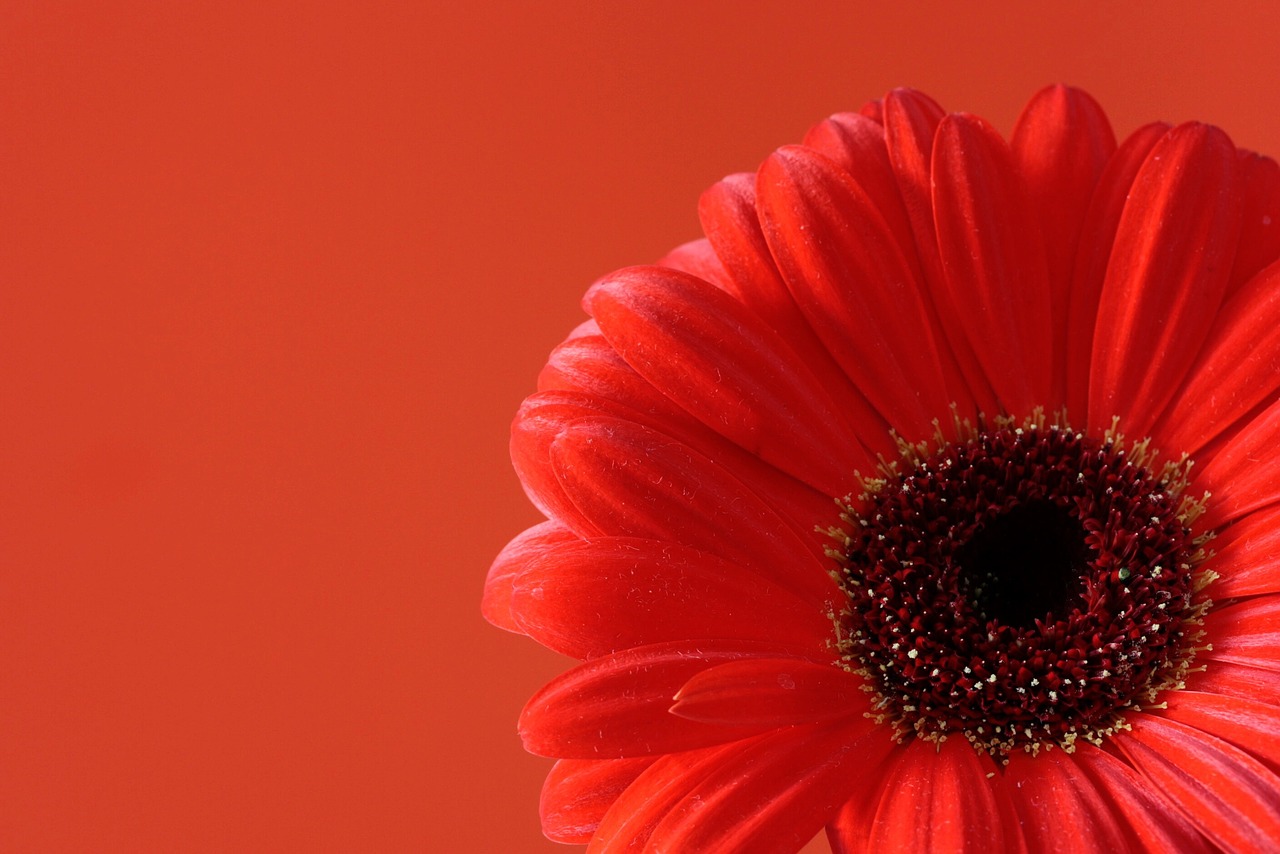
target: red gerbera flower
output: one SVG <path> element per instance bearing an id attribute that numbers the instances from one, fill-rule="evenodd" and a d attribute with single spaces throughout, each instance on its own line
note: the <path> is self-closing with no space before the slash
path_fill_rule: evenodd
<path id="1" fill-rule="evenodd" d="M 598 851 L 793 852 L 824 827 L 836 851 L 1264 851 L 1280 846 L 1280 263 L 1280 168 L 1204 124 L 1146 125 L 1117 146 L 1104 113 L 1085 93 L 1057 86 L 1033 97 L 1008 144 L 986 123 L 907 90 L 826 121 L 768 158 L 755 175 L 732 175 L 706 192 L 699 207 L 707 238 L 682 246 L 656 266 L 625 269 L 601 279 L 584 298 L 590 318 L 557 348 L 513 425 L 512 458 L 531 499 L 549 519 L 517 537 L 497 559 L 484 592 L 487 619 L 583 661 L 530 700 L 519 725 L 528 750 L 559 759 L 542 795 L 546 835 Z"/>

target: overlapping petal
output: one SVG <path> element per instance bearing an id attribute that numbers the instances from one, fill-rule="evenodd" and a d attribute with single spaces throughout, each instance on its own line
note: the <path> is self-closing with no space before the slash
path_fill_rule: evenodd
<path id="1" fill-rule="evenodd" d="M 513 455 L 519 455 L 521 468 L 541 467 L 536 483 L 555 477 L 551 459 L 551 444 L 577 421 L 599 417 L 617 419 L 658 432 L 687 446 L 703 457 L 714 461 L 731 477 L 762 498 L 767 498 L 772 507 L 809 546 L 816 556 L 823 556 L 831 537 L 815 531 L 815 520 L 833 517 L 835 505 L 832 499 L 746 452 L 702 424 L 678 412 L 666 401 L 634 401 L 635 409 L 598 394 L 556 390 L 540 392 L 531 396 L 523 403 L 513 426 Z M 560 512 L 574 514 L 589 531 L 596 530 L 565 497 L 571 509 Z M 554 489 L 562 497 L 564 488 L 555 479 L 546 489 Z"/>
<path id="2" fill-rule="evenodd" d="M 1114 416 L 1122 416 L 1126 431 L 1140 436 L 1149 434 L 1161 410 L 1175 392 L 1210 329 L 1225 292 L 1240 229 L 1236 148 L 1222 131 L 1206 125 L 1188 124 L 1174 128 L 1154 147 L 1135 178 L 1118 225 L 1099 304 L 1089 383 L 1088 426 L 1095 431 L 1106 430 Z"/>
<path id="3" fill-rule="evenodd" d="M 1083 222 L 1073 269 L 1066 321 L 1065 351 L 1066 371 L 1066 406 L 1073 423 L 1088 424 L 1089 383 L 1098 308 L 1116 235 L 1133 182 L 1151 150 L 1171 128 L 1163 123 L 1154 123 L 1139 128 L 1124 141 L 1110 159 L 1098 181 Z"/>
<path id="4" fill-rule="evenodd" d="M 1158 718 L 1143 716 L 1135 720 L 1131 732 L 1116 737 L 1116 744 L 1130 762 L 1208 838 L 1223 849 L 1230 851 L 1271 851 L 1280 836 L 1280 779 L 1260 762 L 1219 739 L 1181 724 Z"/>
<path id="5" fill-rule="evenodd" d="M 1014 804 L 1028 851 L 1046 854 L 1090 854 L 1131 849 L 1131 838 L 1109 801 L 1078 764 L 1061 750 L 1051 749 L 1035 758 L 1025 754 L 1014 754 L 1001 780 L 1003 790 Z"/>
<path id="6" fill-rule="evenodd" d="M 1094 189 L 1116 148 L 1115 136 L 1101 107 L 1088 94 L 1066 86 L 1051 86 L 1036 94 L 1022 111 L 1011 138 L 1011 149 L 1044 244 L 1044 255 L 1048 266 L 1051 308 L 1054 400 L 1065 400 L 1066 379 L 1067 323 L 1073 268 L 1086 213 L 1094 196 Z"/>
<path id="7" fill-rule="evenodd" d="M 933 151 L 936 131 L 945 114 L 941 107 L 926 95 L 910 89 L 900 89 L 889 93 L 883 102 L 883 121 L 886 142 L 903 201 L 915 236 L 915 242 L 928 290 L 959 370 L 965 380 L 978 411 L 999 412 L 999 405 L 991 383 L 967 335 L 960 311 L 950 291 L 939 251 L 933 201 Z"/>
<path id="8" fill-rule="evenodd" d="M 1250 514 L 1218 535 L 1213 544 L 1215 555 L 1207 566 L 1219 576 L 1211 589 L 1216 598 L 1227 600 L 1259 595 L 1280 593 L 1280 507 L 1271 507 Z"/>
<path id="9" fill-rule="evenodd" d="M 1038 405 L 1053 411 L 1061 403 L 1052 399 L 1052 302 L 1041 236 L 1007 144 L 986 122 L 971 116 L 955 114 L 944 119 L 937 131 L 932 163 L 934 215 L 941 258 L 952 304 L 1004 411 L 1027 414 Z"/>
<path id="10" fill-rule="evenodd" d="M 1206 522 L 1210 527 L 1219 528 L 1248 514 L 1280 501 L 1280 455 L 1273 452 L 1280 444 L 1280 400 L 1277 400 L 1241 428 L 1206 464 L 1194 481 L 1196 488 L 1208 492 L 1212 499 L 1207 508 Z"/>
<path id="11" fill-rule="evenodd" d="M 1257 275 L 1223 306 L 1212 326 L 1203 348 L 1189 372 L 1187 382 L 1171 403 L 1155 428 L 1155 439 L 1168 454 L 1195 453 L 1261 403 L 1275 401 L 1280 387 L 1280 264 L 1275 264 Z"/>
<path id="12" fill-rule="evenodd" d="M 899 246 L 909 251 L 913 245 L 912 227 L 898 189 L 897 181 L 885 142 L 884 129 L 877 121 L 857 113 L 841 113 L 833 115 L 811 128 L 804 137 L 803 146 L 822 155 L 844 172 L 870 199 L 892 233 L 899 237 Z"/>
<path id="13" fill-rule="evenodd" d="M 540 800 L 540 815 L 544 834 L 554 841 L 568 843 L 589 843 L 609 808 L 655 760 L 652 756 L 630 759 L 600 760 L 562 759 L 555 764 L 545 781 Z"/>
<path id="14" fill-rule="evenodd" d="M 823 564 L 810 548 L 772 508 L 718 464 L 668 436 L 619 418 L 578 418 L 558 433 L 549 450 L 552 469 L 565 493 L 586 520 L 603 535 L 676 541 L 739 563 L 816 603 L 832 601 L 839 591 Z"/>
<path id="15" fill-rule="evenodd" d="M 700 784 L 695 796 L 679 802 L 656 827 L 648 843 L 653 851 L 718 851 L 748 854 L 795 851 L 819 832 L 842 803 L 873 784 L 868 774 L 895 745 L 885 732 L 860 716 L 829 723 L 782 729 L 743 749 L 732 759 L 712 771 Z"/>
<path id="16" fill-rule="evenodd" d="M 920 297 L 927 316 L 927 329 L 931 331 L 932 345 L 938 351 L 946 391 L 959 412 L 970 415 L 979 410 L 962 370 L 947 341 L 946 324 L 940 314 L 920 260 L 920 254 L 914 247 L 914 228 L 906 209 L 886 143 L 886 132 L 879 120 L 862 114 L 840 113 L 832 116 L 812 128 L 805 136 L 804 145 L 829 158 L 849 176 L 867 196 L 898 241 L 922 290 Z M 970 358 L 975 370 L 977 361 Z"/>
<path id="17" fill-rule="evenodd" d="M 882 794 L 871 825 L 867 845 L 869 851 L 929 851 L 938 854 L 996 854 L 1017 849 L 1017 839 L 1006 840 L 998 802 L 1000 796 L 988 781 L 998 768 L 989 758 L 981 757 L 963 738 L 953 738 L 940 745 L 917 739 L 898 755 L 882 789 Z"/>
<path id="18" fill-rule="evenodd" d="M 853 485 L 852 472 L 870 469 L 872 460 L 814 375 L 764 320 L 727 295 L 693 276 L 657 267 L 625 269 L 605 278 L 589 291 L 584 303 L 611 344 L 638 374 L 709 426 L 773 464 L 832 496 L 846 493 Z"/>
<path id="19" fill-rule="evenodd" d="M 684 243 L 658 260 L 657 266 L 664 267 L 688 273 L 725 290 L 733 291 L 733 283 L 719 258 L 706 237 Z"/>
<path id="20" fill-rule="evenodd" d="M 1205 620 L 1205 632 L 1211 640 L 1211 648 L 1203 652 L 1207 658 L 1267 670 L 1280 671 L 1280 596 L 1264 596 L 1228 605 L 1212 611 Z"/>
<path id="21" fill-rule="evenodd" d="M 586 662 L 551 681 L 530 699 L 521 716 L 520 733 L 527 751 L 538 755 L 579 759 L 615 759 L 674 753 L 735 741 L 763 731 L 768 727 L 713 724 L 680 718 L 669 713 L 673 696 L 696 672 L 731 660 L 792 654 L 802 658 L 805 652 L 787 649 L 780 644 L 718 641 L 680 641 L 625 650 Z"/>
<path id="22" fill-rule="evenodd" d="M 862 679 L 827 662 L 811 662 L 793 658 L 760 658 L 729 662 L 699 672 L 680 689 L 671 708 L 672 713 L 688 719 L 724 724 L 783 726 L 818 722 L 831 718 L 863 714 L 868 707 L 862 690 L 865 684 Z"/>
<path id="23" fill-rule="evenodd" d="M 1125 830 L 1130 839 L 1130 850 L 1152 854 L 1208 852 L 1212 850 L 1210 844 L 1177 807 L 1166 799 L 1131 767 L 1112 754 L 1091 745 L 1079 746 L 1071 759 L 1081 767 L 1104 799 L 1126 826 Z"/>
<path id="24" fill-rule="evenodd" d="M 712 772 L 734 762 L 741 753 L 768 736 L 759 736 L 729 745 L 662 756 L 636 780 L 605 814 L 587 849 L 587 854 L 619 854 L 649 850 L 648 844 L 655 828 L 683 799 L 696 796 Z"/>
<path id="25" fill-rule="evenodd" d="M 500 553 L 492 565 L 486 578 L 481 607 L 483 616 L 492 624 L 515 633 L 524 633 L 510 607 L 515 578 L 530 563 L 544 552 L 563 544 L 579 542 L 579 537 L 559 523 L 548 521 L 527 529 L 511 541 Z"/>
<path id="26" fill-rule="evenodd" d="M 706 191 L 699 202 L 699 216 L 708 240 L 726 269 L 729 290 L 752 313 L 767 320 L 814 375 L 860 437 L 875 452 L 887 451 L 891 446 L 884 441 L 887 424 L 856 389 L 817 337 L 796 305 L 775 264 L 764 234 L 757 211 L 754 175 L 738 174 L 729 176 Z"/>
<path id="27" fill-rule="evenodd" d="M 892 427 L 908 436 L 928 436 L 936 413 L 945 411 L 952 397 L 946 388 L 926 302 L 911 261 L 901 248 L 903 235 L 896 234 L 867 193 L 834 163 L 795 145 L 780 150 L 764 162 L 759 172 L 757 194 L 766 236 L 796 302 L 823 343 L 861 391 Z M 910 339 L 912 347 L 899 346 Z"/>
<path id="28" fill-rule="evenodd" d="M 822 649 L 831 629 L 831 621 L 812 605 L 768 579 L 718 557 L 675 543 L 627 537 L 605 537 L 585 541 L 574 539 L 530 556 L 512 583 L 510 603 L 520 629 L 549 648 L 584 660 L 624 649 L 663 642 L 696 639 L 773 641 L 790 646 Z"/>
<path id="29" fill-rule="evenodd" d="M 1280 166 L 1273 159 L 1248 151 L 1240 151 L 1242 227 L 1240 241 L 1228 288 L 1228 297 L 1241 287 L 1257 272 L 1280 258 Z"/>
<path id="30" fill-rule="evenodd" d="M 1163 717 L 1189 726 L 1230 743 L 1268 764 L 1272 770 L 1280 769 L 1280 707 L 1259 702 L 1192 691 L 1179 691 L 1170 693 Z"/>
<path id="31" fill-rule="evenodd" d="M 1269 705 L 1280 705 L 1280 670 L 1270 670 L 1218 660 L 1203 669 L 1189 675 L 1187 679 L 1187 690 L 1218 694 L 1231 698 L 1237 698 Z"/>

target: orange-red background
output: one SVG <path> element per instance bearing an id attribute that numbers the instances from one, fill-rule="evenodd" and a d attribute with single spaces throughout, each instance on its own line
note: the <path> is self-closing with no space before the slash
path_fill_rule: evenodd
<path id="1" fill-rule="evenodd" d="M 536 795 L 548 762 L 523 755 L 513 725 L 525 697 L 566 662 L 481 622 L 477 606 L 486 565 L 507 538 L 536 520 L 506 462 L 506 425 L 549 349 L 580 316 L 576 299 L 593 277 L 696 236 L 696 195 L 724 173 L 753 168 L 773 146 L 798 139 L 809 123 L 904 83 L 926 89 L 951 108 L 984 113 L 1006 132 L 1026 96 L 1045 82 L 1070 81 L 1092 90 L 1122 133 L 1147 120 L 1199 118 L 1224 125 L 1240 144 L 1280 154 L 1280 11 L 1271 4 L 1135 3 L 828 3 L 790 11 L 759 3 L 253 4 L 5 4 L 0 25 L 0 570 L 0 850 L 343 850 L 513 852 L 558 850 L 537 832 Z"/>

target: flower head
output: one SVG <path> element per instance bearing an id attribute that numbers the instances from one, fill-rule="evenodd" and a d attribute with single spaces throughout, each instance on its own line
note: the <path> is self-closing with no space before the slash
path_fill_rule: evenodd
<path id="1" fill-rule="evenodd" d="M 1102 109 L 1081 91 L 1052 86 L 1031 99 L 1008 143 L 979 117 L 945 112 L 923 94 L 904 90 L 815 126 L 800 145 L 780 148 L 752 175 L 732 175 L 708 190 L 699 206 L 705 235 L 649 267 L 626 268 L 601 279 L 584 298 L 590 317 L 557 348 L 513 424 L 512 459 L 531 499 L 549 520 L 519 535 L 496 560 L 485 588 L 484 613 L 494 623 L 584 661 L 532 697 L 519 724 L 528 750 L 559 759 L 543 791 L 544 832 L 595 851 L 794 851 L 824 827 L 835 851 L 1262 851 L 1280 847 L 1280 296 L 1280 168 L 1205 124 L 1143 126 L 1118 145 Z"/>

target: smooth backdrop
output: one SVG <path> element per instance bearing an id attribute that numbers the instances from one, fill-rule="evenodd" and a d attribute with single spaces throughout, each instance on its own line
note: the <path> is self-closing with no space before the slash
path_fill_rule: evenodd
<path id="1" fill-rule="evenodd" d="M 844 2 L 210 3 L 0 3 L 0 709 L 0 851 L 350 851 L 535 852 L 560 850 L 539 835 L 536 796 L 549 762 L 524 755 L 514 729 L 523 700 L 568 662 L 482 622 L 477 607 L 487 564 L 506 540 L 536 519 L 506 461 L 507 424 L 550 348 L 582 317 L 577 299 L 592 279 L 618 266 L 649 261 L 697 234 L 697 194 L 726 173 L 754 168 L 774 146 L 798 140 L 809 124 L 902 84 L 927 90 L 949 108 L 983 113 L 1006 132 L 1030 92 L 1058 80 L 1086 87 L 1106 106 L 1119 133 L 1156 118 L 1218 122 L 1242 145 L 1280 154 L 1280 7 L 1266 2 Z"/>

